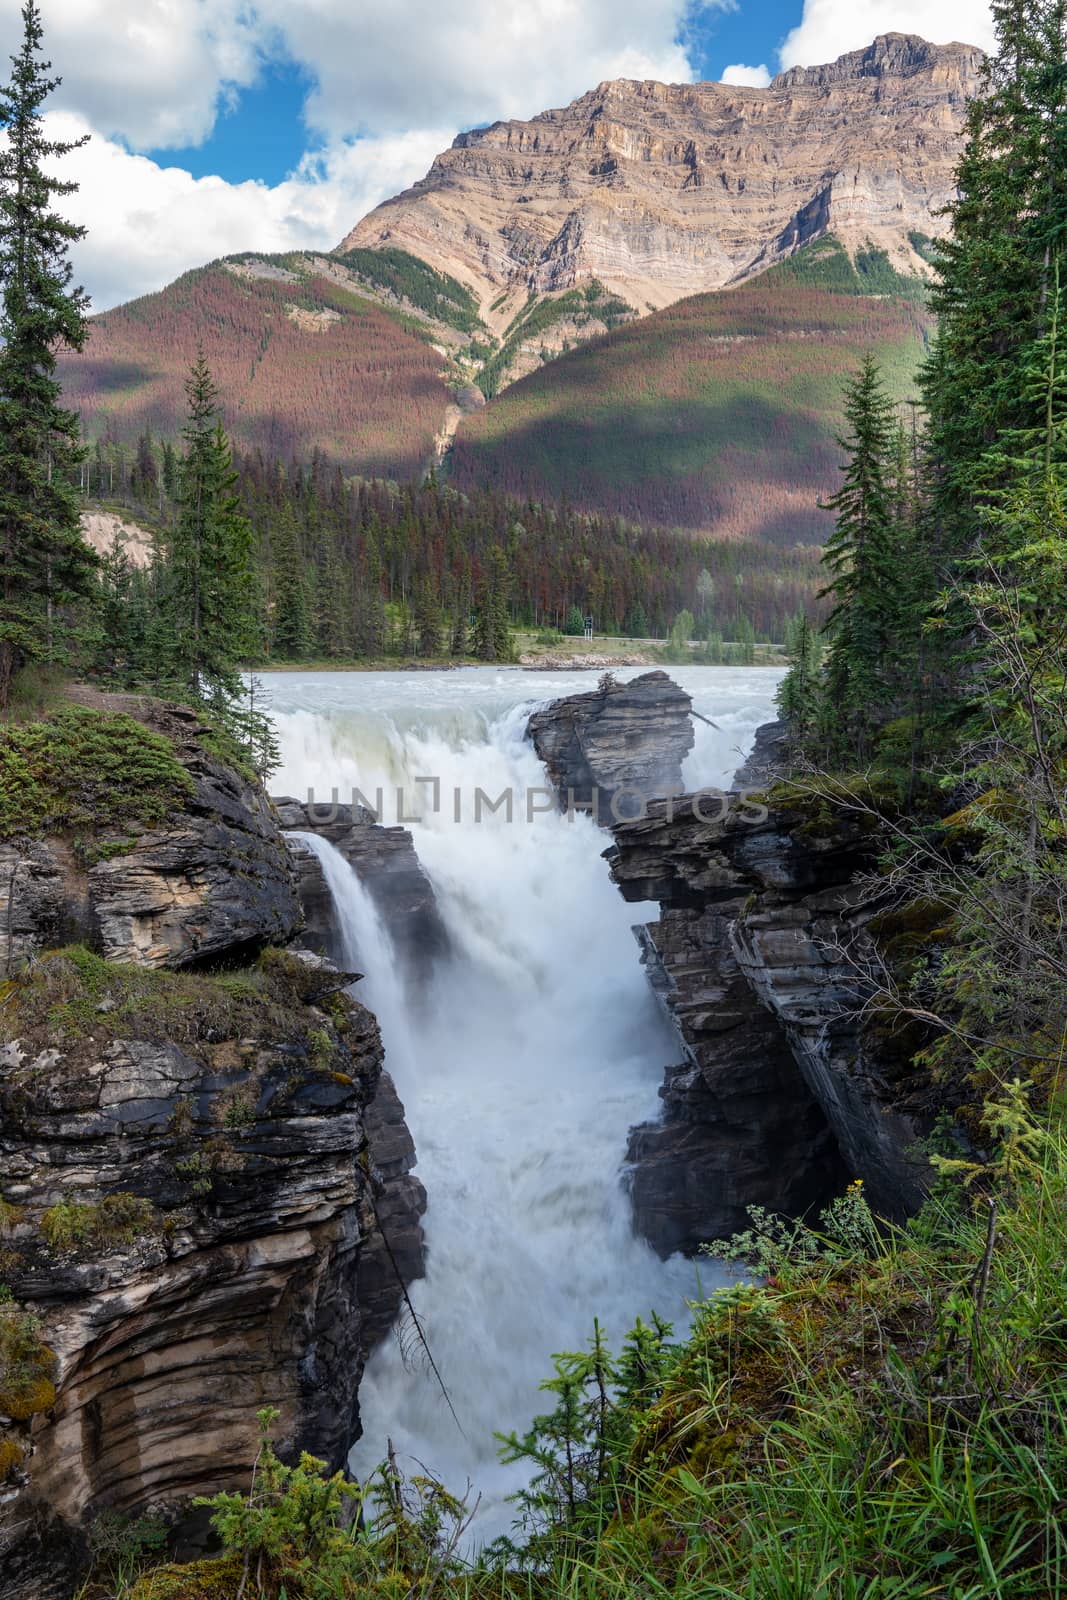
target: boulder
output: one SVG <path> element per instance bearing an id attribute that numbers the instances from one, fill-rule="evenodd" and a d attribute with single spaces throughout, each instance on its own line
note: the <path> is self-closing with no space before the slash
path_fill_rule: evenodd
<path id="1" fill-rule="evenodd" d="M 691 697 L 661 671 L 653 671 L 622 685 L 607 673 L 596 691 L 563 698 L 532 714 L 526 731 L 546 769 L 563 808 L 590 811 L 604 826 L 635 815 L 645 800 L 683 791 L 682 765 L 694 742 Z"/>

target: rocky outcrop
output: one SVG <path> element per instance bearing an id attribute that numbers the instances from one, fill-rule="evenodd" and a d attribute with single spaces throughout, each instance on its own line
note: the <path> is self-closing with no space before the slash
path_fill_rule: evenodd
<path id="1" fill-rule="evenodd" d="M 343 957 L 331 899 L 318 859 L 290 832 L 313 832 L 328 840 L 351 865 L 373 899 L 400 958 L 415 971 L 425 971 L 429 964 L 446 950 L 448 941 L 432 886 L 417 857 L 412 836 L 405 828 L 379 826 L 371 812 L 362 806 L 305 804 L 287 796 L 274 801 L 297 873 L 298 890 L 305 921 L 305 937 L 340 961 Z"/>
<path id="2" fill-rule="evenodd" d="M 48 956 L 16 984 L 0 1088 L 0 1151 L 7 1215 L 3 1273 L 21 1306 L 41 1319 L 43 1342 L 55 1357 L 50 1389 L 27 1408 L 16 1373 L 0 1376 L 0 1427 L 21 1456 L 0 1504 L 0 1563 L 6 1572 L 40 1573 L 33 1528 L 58 1542 L 51 1520 L 76 1531 L 98 1511 L 181 1505 L 190 1495 L 246 1482 L 259 1407 L 275 1404 L 288 1447 L 313 1449 L 339 1467 L 358 1431 L 356 1398 L 364 1351 L 396 1313 L 401 1292 L 395 1278 L 362 1267 L 367 1210 L 375 1205 L 370 1127 L 392 1117 L 394 1136 L 385 1154 L 394 1182 L 414 1152 L 394 1132 L 403 1115 L 390 1085 L 381 1091 L 382 1048 L 375 1019 L 341 992 L 350 979 L 313 956 L 269 951 L 253 974 L 238 980 L 135 974 Z M 40 1593 L 33 1575 L 4 1595 Z"/>
<path id="3" fill-rule="evenodd" d="M 136 837 L 129 851 L 115 851 L 105 839 L 108 856 L 88 873 L 88 912 L 94 942 L 109 959 L 155 966 L 183 966 L 240 946 L 285 941 L 300 925 L 300 909 L 291 865 L 268 798 L 262 790 L 209 752 L 202 740 L 203 730 L 193 712 L 167 707 L 145 717 L 149 726 L 171 738 L 181 761 L 194 781 L 193 792 L 182 800 L 165 828 Z"/>
<path id="4" fill-rule="evenodd" d="M 700 795 L 653 803 L 644 819 L 617 826 L 608 856 L 613 876 L 628 901 L 659 900 L 664 915 L 640 935 L 653 980 L 686 1051 L 686 1065 L 667 1072 L 664 1121 L 635 1131 L 631 1151 L 638 1222 L 659 1246 L 732 1233 L 751 1203 L 795 1212 L 834 1193 L 844 1172 L 863 1178 L 875 1209 L 888 1216 L 904 1216 L 920 1202 L 927 1165 L 914 1152 L 915 1141 L 929 1129 L 933 1111 L 907 1065 L 869 1048 L 860 1010 L 866 994 L 859 959 L 873 909 L 856 881 L 872 864 L 872 841 L 861 820 L 811 802 L 765 809 L 734 795 L 729 805 L 711 805 Z"/>
<path id="5" fill-rule="evenodd" d="M 191 1496 L 245 1486 L 257 1443 L 257 1410 L 274 1405 L 285 1453 L 308 1449 L 340 1468 L 358 1431 L 357 1389 L 365 1355 L 396 1319 L 406 1282 L 421 1274 L 423 1190 L 410 1173 L 415 1155 L 373 1018 L 348 992 L 353 978 L 314 952 L 276 946 L 301 925 L 295 878 L 271 802 L 205 748 L 194 716 L 149 702 L 121 706 L 169 737 L 190 780 L 175 797 L 169 825 L 80 839 L 77 854 L 63 837 L 1 847 L 0 909 L 6 965 L 0 1043 L 0 1279 L 14 1298 L 0 1297 L 0 1568 L 4 1600 L 66 1600 L 89 1524 L 99 1513 L 161 1509 L 181 1521 Z"/>
<path id="6" fill-rule="evenodd" d="M 550 293 L 595 278 L 643 310 L 737 281 L 830 231 L 853 249 L 876 245 L 903 271 L 927 271 L 914 246 L 914 236 L 941 237 L 948 225 L 943 209 L 953 193 L 968 96 L 976 92 L 982 53 L 966 44 L 931 45 L 913 35 L 887 34 L 830 65 L 781 73 L 766 90 L 713 83 L 673 84 L 622 79 L 603 83 L 565 108 L 461 134 L 419 184 L 381 205 L 361 221 L 340 247 L 402 248 L 469 285 L 481 299 L 487 320 L 503 328 L 530 291 Z"/>
<path id="7" fill-rule="evenodd" d="M 694 742 L 691 697 L 661 671 L 653 671 L 623 684 L 606 674 L 596 691 L 559 700 L 532 715 L 526 731 L 546 769 L 565 809 L 589 810 L 606 825 L 633 815 L 651 797 L 682 791 L 682 765 Z"/>

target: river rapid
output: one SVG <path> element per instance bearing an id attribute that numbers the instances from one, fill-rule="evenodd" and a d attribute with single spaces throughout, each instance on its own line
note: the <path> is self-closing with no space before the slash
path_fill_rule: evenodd
<path id="1" fill-rule="evenodd" d="M 681 1047 L 657 1008 L 640 965 L 631 926 L 655 917 L 657 908 L 625 905 L 601 856 L 610 839 L 586 817 L 568 818 L 547 805 L 545 772 L 523 736 L 530 710 L 553 699 L 596 687 L 597 673 L 534 673 L 486 668 L 443 673 L 287 673 L 262 676 L 278 728 L 283 763 L 271 789 L 305 799 L 350 801 L 356 789 L 373 805 L 381 788 L 384 823 L 409 825 L 450 936 L 451 952 L 415 991 L 371 902 L 337 852 L 317 840 L 351 961 L 365 976 L 357 995 L 376 1012 L 418 1153 L 418 1174 L 427 1189 L 428 1273 L 411 1294 L 456 1415 L 452 1415 L 431 1370 L 391 1337 L 370 1360 L 359 1395 L 364 1432 L 350 1459 L 356 1474 L 371 1473 L 392 1440 L 402 1470 L 429 1470 L 454 1491 L 482 1497 L 474 1531 L 479 1542 L 509 1530 L 515 1510 L 506 1499 L 524 1479 L 523 1467 L 500 1465 L 494 1434 L 522 1428 L 552 1400 L 538 1392 L 555 1352 L 585 1346 L 597 1316 L 615 1348 L 638 1316 L 685 1322 L 687 1302 L 722 1279 L 714 1263 L 659 1259 L 633 1232 L 622 1170 L 629 1128 L 657 1116 L 663 1071 Z M 687 787 L 727 787 L 761 723 L 772 717 L 780 670 L 763 668 L 671 668 L 715 729 L 700 721 L 685 773 Z"/>

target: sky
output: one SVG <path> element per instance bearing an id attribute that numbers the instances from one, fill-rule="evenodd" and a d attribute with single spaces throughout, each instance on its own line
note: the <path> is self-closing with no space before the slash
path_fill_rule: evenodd
<path id="1" fill-rule="evenodd" d="M 715 79 L 759 88 L 783 67 L 823 63 L 892 29 L 990 47 L 992 32 L 988 0 L 725 0 L 468 0 L 39 0 L 47 53 L 63 82 L 49 103 L 48 124 L 55 138 L 92 137 L 62 165 L 81 191 L 65 203 L 68 214 L 91 230 L 76 252 L 75 266 L 98 311 L 161 287 L 192 266 L 235 252 L 333 248 L 371 207 L 419 179 L 459 131 L 565 104 L 607 78 Z M 20 0 L 0 0 L 0 58 L 16 50 L 21 35 Z"/>

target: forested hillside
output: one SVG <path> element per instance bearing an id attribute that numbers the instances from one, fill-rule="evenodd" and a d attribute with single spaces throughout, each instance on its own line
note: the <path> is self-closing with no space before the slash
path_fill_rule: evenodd
<path id="1" fill-rule="evenodd" d="M 854 268 L 840 245 L 830 239 L 808 247 L 783 266 L 738 289 L 691 298 L 570 352 L 509 388 L 460 427 L 451 459 L 452 480 L 463 490 L 491 486 L 517 496 L 566 498 L 577 507 L 704 533 L 787 544 L 822 543 L 833 521 L 817 504 L 835 489 L 843 381 L 865 349 L 875 350 L 895 399 L 909 399 L 930 326 L 918 281 L 897 276 L 883 255 L 873 251 Z"/>
<path id="2" fill-rule="evenodd" d="M 349 471 L 407 481 L 425 473 L 453 398 L 443 378 L 447 363 L 430 342 L 430 327 L 394 309 L 387 310 L 332 277 L 254 258 L 247 263 L 216 264 L 189 273 L 167 288 L 91 320 L 84 353 L 65 352 L 60 371 L 69 402 L 80 410 L 87 435 L 131 441 L 147 430 L 161 437 L 176 437 L 184 414 L 183 381 L 202 342 L 219 385 L 223 420 L 241 446 L 285 457 L 320 452 Z"/>
<path id="3" fill-rule="evenodd" d="M 593 615 L 598 632 L 665 637 L 681 615 L 689 617 L 685 638 L 782 641 L 791 618 L 804 609 L 817 609 L 818 552 L 810 547 L 767 548 L 740 541 L 684 539 L 665 531 L 488 492 L 466 496 L 432 478 L 420 487 L 348 479 L 320 458 L 305 466 L 279 464 L 257 454 L 237 459 L 235 493 L 252 529 L 256 576 L 251 654 L 266 661 L 464 655 L 471 645 L 470 617 L 484 607 L 488 586 L 499 582 L 499 601 L 511 626 L 561 629 L 575 609 Z M 126 681 L 151 676 L 157 649 L 152 619 L 160 609 L 160 574 L 137 572 L 119 548 L 103 574 L 113 621 L 105 647 L 106 671 Z M 105 447 L 91 463 L 95 484 L 156 529 L 164 548 L 181 513 L 172 493 L 174 452 L 143 439 L 136 454 Z"/>

